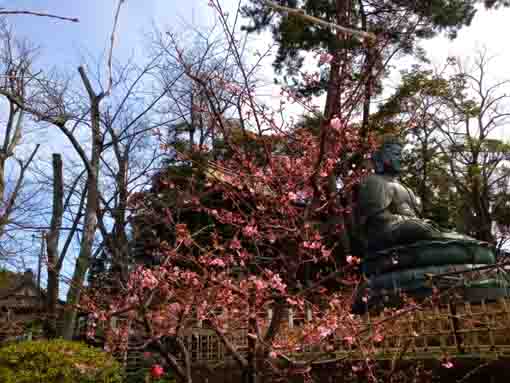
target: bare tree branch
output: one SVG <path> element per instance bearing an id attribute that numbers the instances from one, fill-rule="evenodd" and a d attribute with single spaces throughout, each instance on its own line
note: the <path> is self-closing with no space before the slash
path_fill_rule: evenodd
<path id="1" fill-rule="evenodd" d="M 30 15 L 35 16 L 52 18 L 65 21 L 75 22 L 79 22 L 79 19 L 77 18 L 68 17 L 51 14 L 43 12 L 30 11 L 22 10 L 7 10 L 4 8 L 0 8 L 0 15 Z"/>
<path id="2" fill-rule="evenodd" d="M 334 23 L 331 23 L 316 17 L 308 15 L 303 11 L 293 8 L 291 8 L 279 5 L 267 0 L 263 2 L 269 7 L 277 11 L 283 13 L 287 13 L 299 17 L 316 24 L 335 29 L 341 32 L 371 40 L 375 40 L 375 36 L 373 33 L 357 30 L 350 28 L 344 27 Z"/>
<path id="3" fill-rule="evenodd" d="M 108 81 L 107 90 L 105 91 L 106 95 L 109 95 L 112 89 L 113 85 L 113 68 L 112 70 L 113 52 L 114 46 L 119 17 L 121 8 L 125 1 L 126 0 L 119 0 L 115 14 L 113 27 L 112 32 L 110 38 L 110 43 L 111 41 L 110 48 L 108 58 L 108 68 L 109 74 Z"/>

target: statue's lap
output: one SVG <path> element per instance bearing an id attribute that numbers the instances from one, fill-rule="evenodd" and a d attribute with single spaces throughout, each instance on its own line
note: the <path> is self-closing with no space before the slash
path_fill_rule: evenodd
<path id="1" fill-rule="evenodd" d="M 466 300 L 473 301 L 485 299 L 497 298 L 510 295 L 509 285 L 507 281 L 496 268 L 489 268 L 485 267 L 496 263 L 495 250 L 486 243 L 475 240 L 451 239 L 417 241 L 409 245 L 404 245 L 367 253 L 362 262 L 362 272 L 368 277 L 368 281 L 358 289 L 354 311 L 360 313 L 377 306 L 389 306 L 402 302 L 401 298 L 402 294 L 418 299 L 430 297 L 435 286 L 441 289 L 454 287 L 458 291 L 462 290 Z M 439 277 L 446 274 L 450 275 L 443 277 Z"/>

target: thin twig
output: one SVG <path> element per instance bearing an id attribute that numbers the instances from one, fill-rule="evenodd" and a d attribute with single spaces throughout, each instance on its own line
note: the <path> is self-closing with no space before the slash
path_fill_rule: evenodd
<path id="1" fill-rule="evenodd" d="M 337 24 L 329 22 L 313 16 L 307 15 L 304 11 L 279 5 L 267 0 L 263 2 L 269 7 L 279 12 L 291 14 L 295 16 L 300 17 L 313 23 L 332 28 L 344 33 L 345 33 L 371 40 L 375 40 L 376 38 L 374 34 L 372 33 L 341 26 Z"/>
<path id="2" fill-rule="evenodd" d="M 79 22 L 79 19 L 77 18 L 66 17 L 42 12 L 13 10 L 5 10 L 4 8 L 0 8 L 0 15 L 28 15 L 52 18 L 65 21 L 75 22 Z"/>
<path id="3" fill-rule="evenodd" d="M 490 270 L 510 265 L 510 260 L 505 262 L 495 263 L 495 264 L 477 267 L 472 268 L 458 271 L 448 272 L 439 274 L 435 274 L 427 273 L 424 275 L 428 278 L 433 279 L 446 279 L 446 277 L 451 277 L 451 276 L 467 274 L 473 272 Z"/>
<path id="4" fill-rule="evenodd" d="M 490 360 L 478 366 L 470 371 L 466 374 L 461 379 L 456 382 L 458 383 L 462 383 L 466 381 L 482 369 L 486 367 L 487 367 L 494 362 L 494 360 Z"/>
<path id="5" fill-rule="evenodd" d="M 112 65 L 113 57 L 113 50 L 115 42 L 115 37 L 118 25 L 119 17 L 121 8 L 125 1 L 126 0 L 119 0 L 118 3 L 115 14 L 114 19 L 113 27 L 110 39 L 110 48 L 108 58 L 108 69 L 109 73 L 108 84 L 107 89 L 105 93 L 107 95 L 110 93 L 113 86 L 113 63 Z"/>

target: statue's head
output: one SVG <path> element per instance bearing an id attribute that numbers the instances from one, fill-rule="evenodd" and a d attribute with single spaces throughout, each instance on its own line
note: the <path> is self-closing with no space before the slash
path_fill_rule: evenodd
<path id="1" fill-rule="evenodd" d="M 401 156 L 403 147 L 403 143 L 395 136 L 392 136 L 384 138 L 379 148 L 373 153 L 372 157 L 375 167 L 376 174 L 386 174 L 395 175 L 399 174 L 401 166 Z"/>

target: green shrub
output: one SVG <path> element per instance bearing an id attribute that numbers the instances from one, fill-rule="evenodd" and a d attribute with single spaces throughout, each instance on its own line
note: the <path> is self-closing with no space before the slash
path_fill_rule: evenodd
<path id="1" fill-rule="evenodd" d="M 91 347 L 83 343 L 66 341 L 60 340 L 51 340 L 29 341 L 11 344 L 0 349 L 0 382 L 5 383 L 108 383 L 121 383 L 121 372 L 120 365 L 111 356 L 100 350 Z"/>

